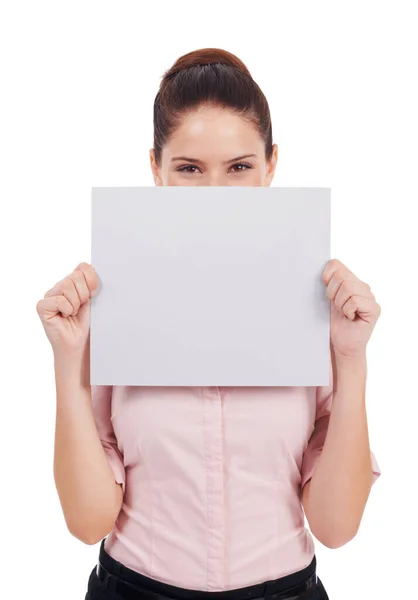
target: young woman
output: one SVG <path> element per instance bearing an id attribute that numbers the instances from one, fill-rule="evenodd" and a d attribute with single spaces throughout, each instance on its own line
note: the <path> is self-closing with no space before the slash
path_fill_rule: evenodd
<path id="1" fill-rule="evenodd" d="M 57 408 L 54 476 L 69 532 L 87 544 L 101 543 L 98 565 L 91 570 L 86 600 L 156 598 L 155 594 L 178 600 L 245 600 L 274 596 L 275 600 L 329 598 L 317 574 L 313 536 L 332 549 L 347 543 L 357 532 L 371 487 L 381 472 L 369 446 L 365 401 L 366 345 L 381 311 L 369 287 L 337 260 L 329 261 L 322 278 L 331 304 L 331 338 L 330 385 L 325 387 L 225 388 L 159 388 L 127 386 L 89 386 L 89 300 L 98 286 L 98 275 L 91 264 L 83 263 L 49 290 L 36 307 L 53 348 L 57 396 Z M 235 56 L 220 49 L 204 49 L 181 56 L 165 75 L 154 103 L 154 145 L 149 154 L 155 185 L 270 186 L 277 162 L 277 145 L 273 143 L 269 108 L 265 97 L 243 63 Z M 305 529 L 304 513 L 311 529 Z"/>

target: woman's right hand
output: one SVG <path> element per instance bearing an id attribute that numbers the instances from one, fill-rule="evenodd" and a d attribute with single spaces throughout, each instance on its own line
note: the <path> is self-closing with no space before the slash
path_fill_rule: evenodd
<path id="1" fill-rule="evenodd" d="M 44 329 L 53 349 L 54 355 L 62 357 L 83 354 L 89 337 L 90 327 L 90 298 L 97 289 L 99 281 L 96 271 L 90 264 L 83 262 L 77 266 L 73 272 L 55 284 L 36 305 L 37 312 L 42 322 Z"/>

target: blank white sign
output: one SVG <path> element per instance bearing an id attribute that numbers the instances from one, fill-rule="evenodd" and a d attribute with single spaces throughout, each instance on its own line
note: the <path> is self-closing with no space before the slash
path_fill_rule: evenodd
<path id="1" fill-rule="evenodd" d="M 99 292 L 91 301 L 91 385 L 182 386 L 320 386 L 329 384 L 329 365 L 330 305 L 321 276 L 330 255 L 330 188 L 163 186 L 159 187 L 97 187 L 92 189 L 92 263 L 99 276 Z"/>

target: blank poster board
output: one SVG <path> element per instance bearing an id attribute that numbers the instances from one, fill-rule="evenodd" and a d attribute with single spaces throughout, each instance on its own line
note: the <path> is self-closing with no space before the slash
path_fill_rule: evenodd
<path id="1" fill-rule="evenodd" d="M 321 275 L 330 257 L 330 189 L 301 187 L 164 186 L 160 187 L 96 187 L 92 189 L 92 263 L 99 276 L 98 294 L 91 299 L 91 385 L 180 386 L 320 386 L 329 384 L 330 366 L 330 305 Z"/>

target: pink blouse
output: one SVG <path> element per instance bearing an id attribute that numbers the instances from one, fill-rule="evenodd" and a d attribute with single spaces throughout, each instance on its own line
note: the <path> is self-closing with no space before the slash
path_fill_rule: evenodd
<path id="1" fill-rule="evenodd" d="M 233 589 L 281 577 L 304 568 L 311 562 L 314 554 L 314 541 L 304 522 L 301 488 L 312 475 L 325 440 L 332 401 L 332 385 L 323 387 L 269 387 L 261 388 L 92 386 L 93 409 L 97 428 L 116 481 L 124 486 L 124 502 L 115 525 L 105 542 L 106 552 L 126 566 L 147 576 L 169 584 L 191 589 L 214 591 Z M 374 483 L 381 473 L 375 457 L 371 452 Z"/>

